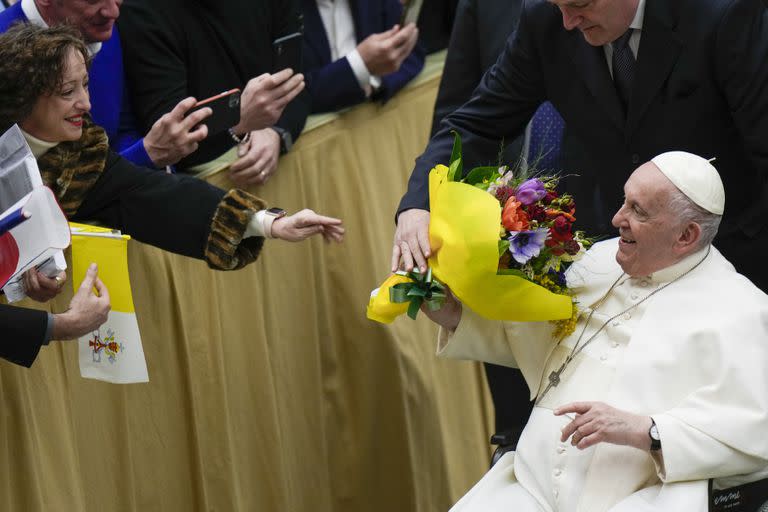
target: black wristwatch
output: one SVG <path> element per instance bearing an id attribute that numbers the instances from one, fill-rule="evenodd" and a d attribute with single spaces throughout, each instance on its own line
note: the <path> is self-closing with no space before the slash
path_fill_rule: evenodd
<path id="1" fill-rule="evenodd" d="M 280 127 L 276 126 L 270 127 L 277 133 L 280 139 L 280 154 L 285 154 L 291 150 L 293 144 L 292 137 L 290 132 Z"/>
<path id="2" fill-rule="evenodd" d="M 661 450 L 661 441 L 657 426 L 653 418 L 651 418 L 652 422 L 651 426 L 648 433 L 651 441 L 650 450 L 653 451 L 657 451 Z"/>

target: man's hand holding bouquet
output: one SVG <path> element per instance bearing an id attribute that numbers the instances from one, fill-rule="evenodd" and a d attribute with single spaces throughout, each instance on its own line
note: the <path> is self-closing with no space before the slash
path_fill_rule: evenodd
<path id="1" fill-rule="evenodd" d="M 577 313 L 576 306 L 566 285 L 565 271 L 592 243 L 582 232 L 573 230 L 576 208 L 572 196 L 557 192 L 558 177 L 525 173 L 505 167 L 481 167 L 473 169 L 463 177 L 460 139 L 457 134 L 449 167 L 439 165 L 430 172 L 430 243 L 433 249 L 427 273 L 395 272 L 373 293 L 368 306 L 368 318 L 387 324 L 405 312 L 414 319 L 423 304 L 433 310 L 439 309 L 445 299 L 447 285 L 458 299 L 480 315 L 490 319 L 517 321 L 558 321 L 556 336 L 566 335 L 573 330 Z"/>

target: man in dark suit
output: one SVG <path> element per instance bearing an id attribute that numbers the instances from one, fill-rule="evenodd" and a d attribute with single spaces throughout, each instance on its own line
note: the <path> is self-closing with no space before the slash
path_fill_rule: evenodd
<path id="1" fill-rule="evenodd" d="M 70 304 L 69 309 L 63 313 L 53 314 L 42 311 L 21 308 L 0 304 L 0 357 L 19 365 L 30 367 L 36 358 L 41 347 L 48 344 L 50 340 L 63 340 L 74 339 L 93 331 L 106 321 L 110 306 L 110 299 L 106 287 L 99 278 L 96 265 L 92 264 L 87 271 L 86 275 Z M 93 294 L 94 286 L 100 295 Z M 58 287 L 53 296 L 62 288 Z"/>
<path id="2" fill-rule="evenodd" d="M 386 101 L 402 88 L 422 70 L 424 63 L 424 51 L 417 45 L 418 31 L 413 24 L 403 27 L 396 27 L 403 7 L 398 0 L 303 0 L 305 35 L 303 69 L 314 112 L 333 111 L 360 103 L 368 99 Z"/>
<path id="3" fill-rule="evenodd" d="M 578 134 L 587 151 L 575 172 L 589 173 L 574 192 L 580 204 L 580 222 L 593 235 L 609 233 L 610 213 L 622 204 L 621 186 L 637 164 L 667 150 L 682 150 L 718 158 L 714 163 L 722 175 L 729 202 L 715 246 L 744 274 L 764 290 L 768 290 L 768 275 L 760 257 L 768 247 L 766 185 L 768 151 L 764 136 L 768 131 L 768 14 L 762 0 L 684 0 L 669 2 L 662 0 L 532 0 L 525 3 L 517 31 L 508 41 L 502 57 L 485 77 L 471 101 L 448 117 L 417 163 L 398 211 L 398 224 L 393 251 L 393 267 L 402 255 L 405 268 L 426 267 L 424 255 L 429 254 L 427 174 L 434 164 L 448 161 L 452 142 L 451 129 L 461 133 L 468 162 L 488 152 L 488 144 L 501 134 L 512 138 L 520 133 L 539 104 L 549 99 L 564 118 L 569 129 Z"/>
<path id="4" fill-rule="evenodd" d="M 523 0 L 461 0 L 457 7 L 456 16 L 435 105 L 431 134 L 435 135 L 440 129 L 440 123 L 447 116 L 468 101 L 485 73 L 498 59 L 504 48 L 507 39 L 517 26 Z M 504 141 L 507 145 L 504 152 L 503 162 L 513 162 L 523 149 L 521 144 L 508 145 L 509 141 Z M 501 141 L 501 134 L 498 139 L 497 150 L 490 156 L 496 158 Z"/>
<path id="5" fill-rule="evenodd" d="M 436 101 L 432 127 L 432 135 L 439 131 L 442 119 L 463 105 L 469 99 L 485 73 L 497 60 L 504 48 L 506 40 L 516 27 L 522 6 L 522 0 L 460 0 Z M 497 433 L 505 432 L 507 436 L 505 443 L 514 444 L 527 421 L 532 408 L 527 386 L 519 370 L 485 362 L 484 367 L 494 405 L 495 417 L 495 429 Z M 485 156 L 485 162 L 495 162 L 498 156 L 498 150 L 503 143 L 502 163 L 514 163 L 520 156 L 523 149 L 523 136 L 511 141 L 502 141 L 500 136 L 496 143 L 497 150 Z M 423 9 L 421 18 L 425 17 Z"/>

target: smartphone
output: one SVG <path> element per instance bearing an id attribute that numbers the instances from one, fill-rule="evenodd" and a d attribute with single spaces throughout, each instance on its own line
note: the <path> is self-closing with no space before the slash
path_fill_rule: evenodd
<path id="1" fill-rule="evenodd" d="M 423 0 L 406 0 L 403 5 L 403 9 L 399 23 L 400 27 L 404 27 L 410 23 L 417 23 L 418 18 L 423 5 Z"/>
<path id="2" fill-rule="evenodd" d="M 212 108 L 213 114 L 202 122 L 208 127 L 209 137 L 225 131 L 239 123 L 240 119 L 240 97 L 241 93 L 240 89 L 235 88 L 211 97 L 204 100 L 198 101 L 195 105 L 187 114 L 188 115 L 202 108 L 207 107 Z"/>
<path id="3" fill-rule="evenodd" d="M 272 72 L 275 73 L 287 68 L 293 69 L 296 73 L 302 72 L 302 61 L 303 35 L 300 31 L 281 37 L 273 41 L 272 46 Z"/>

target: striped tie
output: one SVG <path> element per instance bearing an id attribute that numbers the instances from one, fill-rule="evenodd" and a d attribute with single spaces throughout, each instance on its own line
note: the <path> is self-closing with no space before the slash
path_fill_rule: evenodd
<path id="1" fill-rule="evenodd" d="M 630 28 L 619 38 L 612 43 L 613 51 L 612 63 L 613 71 L 613 79 L 626 113 L 629 104 L 635 72 L 635 58 L 629 45 L 629 40 L 634 30 Z"/>

